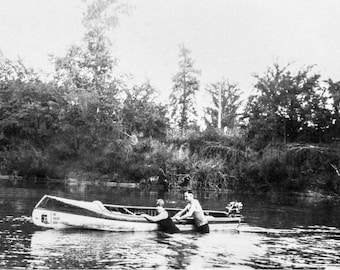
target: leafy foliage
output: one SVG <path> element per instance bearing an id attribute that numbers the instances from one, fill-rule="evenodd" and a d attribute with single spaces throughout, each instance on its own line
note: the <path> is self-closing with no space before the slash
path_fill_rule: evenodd
<path id="1" fill-rule="evenodd" d="M 126 98 L 123 102 L 123 106 L 121 114 L 122 124 L 125 128 L 128 134 L 139 134 L 143 137 L 152 137 L 160 139 L 164 139 L 166 135 L 166 131 L 168 124 L 168 120 L 166 117 L 166 107 L 156 103 L 154 100 L 155 98 L 155 91 L 149 83 L 145 83 L 139 87 L 137 85 L 132 89 L 125 89 Z"/>
<path id="2" fill-rule="evenodd" d="M 284 142 L 306 141 L 317 142 L 326 140 L 324 135 L 332 122 L 332 116 L 327 107 L 328 98 L 324 95 L 319 83 L 320 74 L 310 74 L 311 67 L 301 71 L 294 75 L 285 68 L 281 68 L 276 63 L 273 68 L 269 68 L 267 72 L 263 77 L 257 76 L 258 81 L 255 87 L 258 91 L 258 95 L 250 96 L 244 116 L 248 121 L 249 139 L 256 148 L 263 147 L 263 144 L 271 141 Z"/>
<path id="3" fill-rule="evenodd" d="M 225 80 L 207 86 L 207 90 L 212 98 L 214 107 L 207 108 L 208 128 L 202 131 L 197 127 L 195 98 L 200 86 L 193 60 L 188 49 L 181 45 L 179 56 L 179 71 L 173 78 L 173 90 L 170 96 L 171 119 L 181 133 L 179 137 L 173 136 L 166 113 L 169 108 L 156 101 L 156 91 L 149 82 L 131 87 L 116 73 L 116 59 L 111 55 L 112 49 L 108 35 L 118 23 L 118 16 L 127 9 L 116 0 L 88 0 L 83 22 L 86 32 L 82 43 L 69 48 L 64 57 L 54 57 L 55 69 L 53 82 L 45 83 L 34 70 L 26 67 L 20 60 L 13 62 L 0 55 L 0 173 L 12 174 L 32 178 L 67 177 L 69 171 L 84 170 L 111 179 L 149 183 L 155 181 L 169 187 L 180 188 L 189 185 L 194 188 L 211 189 L 234 189 L 266 192 L 280 190 L 292 191 L 319 190 L 333 194 L 340 194 L 340 178 L 339 127 L 339 82 L 321 81 L 321 74 L 312 74 L 312 67 L 308 67 L 294 74 L 286 67 L 282 68 L 276 63 L 263 76 L 256 75 L 255 94 L 250 97 L 242 119 L 243 129 L 238 129 L 239 88 Z M 228 127 L 227 131 L 214 128 L 218 120 L 217 108 L 221 99 L 222 127 Z"/>
<path id="4" fill-rule="evenodd" d="M 19 73 L 9 72 L 0 83 L 0 143 L 5 147 L 21 140 L 29 140 L 33 144 L 42 146 L 43 142 L 53 136 L 58 132 L 60 125 L 59 118 L 63 105 L 62 92 L 58 89 L 49 84 L 43 83 L 36 78 L 35 75 L 25 74 L 20 71 Z M 11 63 L 10 66 L 15 70 L 19 70 L 22 68 L 28 73 L 30 69 L 24 69 L 21 63 Z M 30 78 L 26 83 L 24 78 Z M 15 78 L 23 78 L 24 81 Z"/>
<path id="5" fill-rule="evenodd" d="M 327 79 L 328 88 L 329 89 L 327 89 L 331 96 L 333 103 L 332 101 L 334 111 L 333 116 L 334 121 L 333 124 L 330 129 L 331 131 L 331 135 L 333 140 L 340 140 L 339 133 L 340 135 L 340 82 L 333 82 L 330 78 L 328 81 Z"/>

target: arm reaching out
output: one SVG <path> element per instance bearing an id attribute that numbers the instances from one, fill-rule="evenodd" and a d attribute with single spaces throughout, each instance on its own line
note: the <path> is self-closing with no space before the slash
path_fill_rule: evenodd
<path id="1" fill-rule="evenodd" d="M 157 222 L 161 220 L 166 219 L 168 217 L 168 213 L 165 211 L 163 212 L 162 212 L 156 216 L 152 216 L 147 214 L 142 214 L 141 216 L 148 220 L 149 221 L 153 222 Z"/>
<path id="2" fill-rule="evenodd" d="M 175 215 L 174 218 L 178 220 L 184 219 L 188 217 L 192 216 L 193 213 L 195 208 L 194 204 L 188 204 L 186 207 Z"/>
<path id="3" fill-rule="evenodd" d="M 186 210 L 186 208 L 185 208 L 181 210 L 174 215 L 173 218 L 178 219 Z"/>

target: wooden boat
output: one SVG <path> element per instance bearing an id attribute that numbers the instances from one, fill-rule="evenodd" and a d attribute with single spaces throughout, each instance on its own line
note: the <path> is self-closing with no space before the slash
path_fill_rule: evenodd
<path id="1" fill-rule="evenodd" d="M 118 205 L 103 204 L 99 201 L 89 202 L 63 198 L 49 195 L 45 195 L 37 204 L 33 210 L 32 215 L 33 223 L 38 226 L 49 228 L 60 229 L 75 228 L 90 229 L 110 231 L 153 231 L 158 230 L 158 225 L 148 221 L 138 214 L 144 213 L 155 216 L 157 212 L 155 207 L 126 206 Z M 233 230 L 237 229 L 241 221 L 241 216 L 238 214 L 231 214 L 230 211 L 222 211 L 204 210 L 205 214 L 209 223 L 210 230 Z M 192 218 L 188 218 L 180 221 L 174 221 L 181 231 L 190 231 L 195 229 Z M 166 208 L 171 217 L 180 210 L 175 208 Z"/>

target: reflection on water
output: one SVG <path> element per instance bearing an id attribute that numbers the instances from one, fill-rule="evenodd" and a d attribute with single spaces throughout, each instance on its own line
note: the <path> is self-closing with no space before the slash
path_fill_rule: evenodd
<path id="1" fill-rule="evenodd" d="M 249 249 L 250 238 L 256 239 L 256 236 L 235 234 L 231 233 L 213 233 L 209 235 L 181 234 L 168 236 L 164 234 L 155 232 L 151 233 L 114 233 L 91 231 L 68 231 L 48 230 L 35 232 L 32 236 L 31 245 L 31 254 L 34 259 L 30 263 L 29 267 L 36 268 L 46 267 L 53 268 L 105 268 L 128 269 L 150 268 L 165 269 L 198 269 L 216 267 L 222 267 L 230 265 L 240 265 L 244 259 L 253 254 L 254 249 Z"/>
<path id="2" fill-rule="evenodd" d="M 281 197 L 270 200 L 243 197 L 245 219 L 247 223 L 241 226 L 239 232 L 212 232 L 206 236 L 192 233 L 182 233 L 169 236 L 158 232 L 119 233 L 85 230 L 44 230 L 33 225 L 30 219 L 31 212 L 34 206 L 44 193 L 78 199 L 91 200 L 98 199 L 108 203 L 152 205 L 157 197 L 163 197 L 169 206 L 179 206 L 184 204 L 181 195 L 168 193 L 162 194 L 139 191 L 88 189 L 86 193 L 69 193 L 58 190 L 53 191 L 12 188 L 0 188 L 0 268 L 69 269 L 105 269 L 209 269 L 213 268 L 232 269 L 340 269 L 340 221 L 339 216 L 340 206 L 339 202 L 312 202 Z M 240 198 L 235 195 L 204 194 L 200 199 L 205 208 L 222 209 L 226 202 Z"/>
<path id="3" fill-rule="evenodd" d="M 55 230 L 37 231 L 33 233 L 29 250 L 31 259 L 26 258 L 27 266 L 31 268 L 80 268 L 149 269 L 153 268 L 162 269 L 200 269 L 215 268 L 265 269 L 300 268 L 304 269 L 313 268 L 320 269 L 340 266 L 340 245 L 339 241 L 340 233 L 339 229 L 324 227 L 300 228 L 289 230 L 268 230 L 249 227 L 239 233 L 215 232 L 208 235 L 186 234 L 180 234 L 168 236 L 164 234 L 155 232 L 149 233 L 116 233 L 93 231 L 69 231 Z"/>

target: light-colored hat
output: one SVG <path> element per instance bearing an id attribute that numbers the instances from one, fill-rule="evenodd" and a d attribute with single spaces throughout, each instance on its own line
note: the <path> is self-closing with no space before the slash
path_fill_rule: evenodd
<path id="1" fill-rule="evenodd" d="M 162 206 L 163 208 L 164 204 L 164 200 L 163 199 L 159 199 L 156 201 L 156 205 L 158 206 Z"/>

